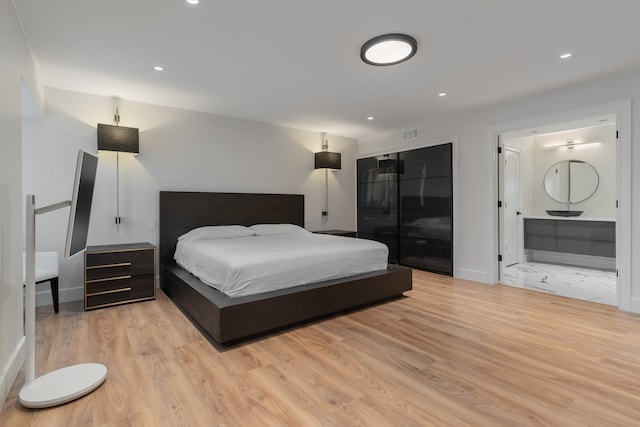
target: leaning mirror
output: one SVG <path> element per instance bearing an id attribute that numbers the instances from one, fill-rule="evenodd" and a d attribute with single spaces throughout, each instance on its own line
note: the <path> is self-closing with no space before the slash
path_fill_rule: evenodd
<path id="1" fill-rule="evenodd" d="M 546 173 L 544 179 L 544 187 L 547 194 L 557 202 L 574 204 L 584 201 L 593 195 L 597 189 L 599 184 L 599 177 L 595 168 L 590 164 L 586 162 L 577 160 L 564 160 L 553 165 Z"/>

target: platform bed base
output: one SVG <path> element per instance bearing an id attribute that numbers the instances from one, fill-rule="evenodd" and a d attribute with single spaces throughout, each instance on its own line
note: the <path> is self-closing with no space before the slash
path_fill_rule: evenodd
<path id="1" fill-rule="evenodd" d="M 227 345 L 259 335 L 357 308 L 402 296 L 402 293 L 412 289 L 412 272 L 410 268 L 389 265 L 387 270 L 362 274 L 340 279 L 311 284 L 255 295 L 232 298 L 204 284 L 197 278 L 175 264 L 161 265 L 161 287 L 177 306 L 183 310 L 200 329 L 208 334 L 218 343 Z"/>

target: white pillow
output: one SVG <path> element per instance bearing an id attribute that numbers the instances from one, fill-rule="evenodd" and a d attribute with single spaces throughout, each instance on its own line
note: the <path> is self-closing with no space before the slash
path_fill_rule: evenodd
<path id="1" fill-rule="evenodd" d="M 257 224 L 249 227 L 251 230 L 255 231 L 256 235 L 263 236 L 271 235 L 294 234 L 305 234 L 310 232 L 299 226 L 292 224 Z"/>
<path id="2" fill-rule="evenodd" d="M 198 240 L 223 239 L 241 237 L 255 236 L 256 232 L 247 227 L 238 225 L 229 225 L 227 226 L 207 226 L 194 229 L 182 235 L 178 239 L 178 241 L 186 242 Z"/>

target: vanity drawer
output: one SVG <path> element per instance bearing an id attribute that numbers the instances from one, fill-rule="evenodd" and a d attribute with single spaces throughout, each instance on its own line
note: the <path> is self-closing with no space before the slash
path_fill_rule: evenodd
<path id="1" fill-rule="evenodd" d="M 559 238 L 578 239 L 611 241 L 615 239 L 615 222 L 593 221 L 558 221 L 557 230 L 557 235 Z"/>

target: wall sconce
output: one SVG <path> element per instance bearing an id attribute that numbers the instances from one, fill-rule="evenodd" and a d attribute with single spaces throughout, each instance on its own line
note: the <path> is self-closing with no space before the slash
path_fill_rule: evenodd
<path id="1" fill-rule="evenodd" d="M 119 152 L 125 152 L 134 153 L 136 156 L 139 152 L 139 132 L 138 128 L 134 128 L 119 126 L 120 117 L 118 113 L 118 108 L 114 117 L 115 125 L 97 124 L 97 138 L 98 150 L 109 151 L 116 151 L 116 216 L 115 221 L 118 232 L 121 219 L 119 212 Z"/>
<path id="2" fill-rule="evenodd" d="M 327 219 L 328 215 L 328 169 L 341 169 L 341 153 L 331 152 L 328 151 L 328 141 L 325 133 L 322 133 L 322 149 L 323 151 L 315 153 L 315 162 L 314 169 L 325 169 L 325 198 L 324 209 L 322 212 L 322 216 Z"/>

